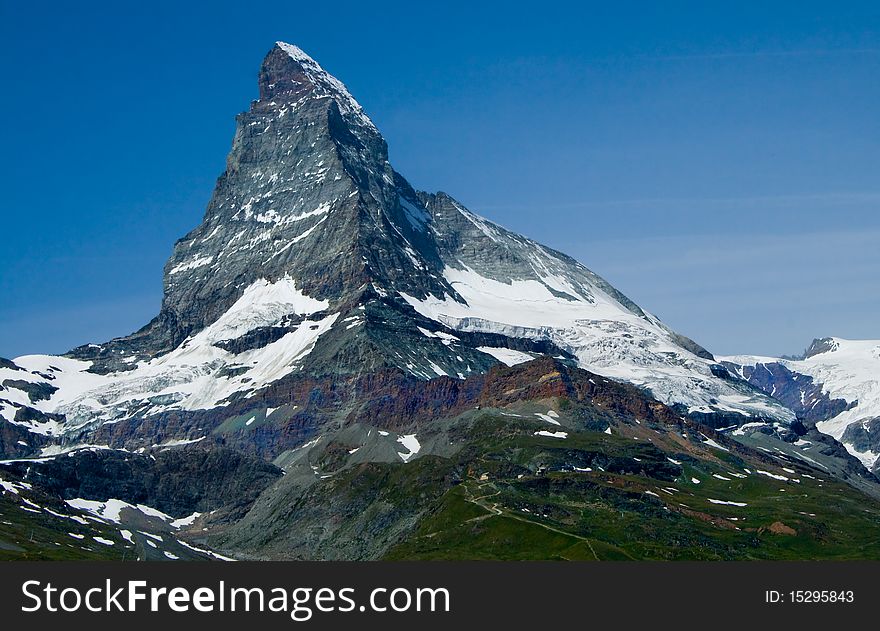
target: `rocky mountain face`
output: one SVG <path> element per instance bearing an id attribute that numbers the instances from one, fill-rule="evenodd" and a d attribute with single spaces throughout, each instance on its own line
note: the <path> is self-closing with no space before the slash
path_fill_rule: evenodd
<path id="1" fill-rule="evenodd" d="M 793 358 L 776 358 L 749 356 L 722 358 L 722 363 L 734 373 L 760 388 L 792 409 L 803 422 L 840 441 L 854 457 L 858 458 L 867 468 L 877 471 L 880 463 L 880 366 L 880 342 L 846 340 L 839 338 L 822 338 L 814 341 L 802 356 Z"/>
<path id="2" fill-rule="evenodd" d="M 201 223 L 176 243 L 164 270 L 164 296 L 160 314 L 139 331 L 108 342 L 81 346 L 62 356 L 26 356 L 0 362 L 0 456 L 17 496 L 35 488 L 115 525 L 101 513 L 110 501 L 136 507 L 120 513 L 137 522 L 157 510 L 161 528 L 198 511 L 211 544 L 263 558 L 282 555 L 283 544 L 296 547 L 298 557 L 377 558 L 414 532 L 439 503 L 491 459 L 510 482 L 551 471 L 584 473 L 596 465 L 623 477 L 645 471 L 662 481 L 686 475 L 674 454 L 688 453 L 702 463 L 733 453 L 747 469 L 767 465 L 766 449 L 788 463 L 811 463 L 861 493 L 873 494 L 878 481 L 833 440 L 815 431 L 853 407 L 852 399 L 827 390 L 818 375 L 810 382 L 781 361 L 764 370 L 729 357 L 724 363 L 644 310 L 579 262 L 477 216 L 447 194 L 418 192 L 389 164 L 386 142 L 345 86 L 297 47 L 279 42 L 268 53 L 259 72 L 259 98 L 238 118 L 233 144 Z M 620 459 L 643 460 L 606 437 L 625 425 L 628 439 L 655 442 L 654 467 L 626 468 Z M 575 432 L 592 447 L 581 454 L 561 454 L 528 442 L 529 460 L 520 460 L 519 441 L 562 441 Z M 290 535 L 291 521 L 320 525 L 342 505 L 352 521 L 319 536 Z M 406 484 L 422 484 L 433 489 L 404 511 Z M 364 493 L 341 503 L 337 479 L 360 484 Z M 850 444 L 873 445 L 875 427 L 868 422 Z M 479 444 L 481 436 L 495 446 L 517 435 L 502 456 Z M 193 477 L 192 491 L 177 503 L 171 499 L 188 475 Z M 385 530 L 363 521 L 370 513 L 387 521 Z M 364 547 L 357 542 L 369 534 L 384 543 Z M 138 552 L 155 554 L 145 539 Z M 218 496 L 215 480 L 229 481 Z M 474 411 L 493 410 L 488 421 Z"/>

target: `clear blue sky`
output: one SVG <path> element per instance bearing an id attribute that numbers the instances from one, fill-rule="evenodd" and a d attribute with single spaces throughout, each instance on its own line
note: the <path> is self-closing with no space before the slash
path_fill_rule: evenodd
<path id="1" fill-rule="evenodd" d="M 315 2 L 59 3 L 0 2 L 0 50 L 2 54 L 2 235 L 0 243 L 0 356 L 53 352 L 131 332 L 159 311 L 162 266 L 175 240 L 199 222 L 232 140 L 234 118 L 257 95 L 256 74 L 263 56 L 278 38 L 298 44 L 346 83 L 388 139 L 392 162 L 417 188 L 448 191 L 480 214 L 577 257 L 670 325 L 718 353 L 792 353 L 803 349 L 814 336 L 880 337 L 880 3 L 855 3 L 705 2 L 459 3 Z"/>

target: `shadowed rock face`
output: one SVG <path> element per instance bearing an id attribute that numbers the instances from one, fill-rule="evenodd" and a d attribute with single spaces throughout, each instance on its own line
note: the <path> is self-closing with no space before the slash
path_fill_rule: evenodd
<path id="1" fill-rule="evenodd" d="M 871 418 L 848 426 L 845 431 L 842 438 L 843 442 L 853 444 L 856 450 L 864 452 L 869 451 L 875 453 L 880 453 L 880 418 Z M 875 472 L 880 471 L 880 468 L 875 467 Z"/>
<path id="2" fill-rule="evenodd" d="M 722 362 L 726 367 L 739 374 L 751 384 L 759 388 L 782 403 L 797 414 L 799 420 L 811 427 L 818 422 L 834 417 L 851 406 L 844 399 L 833 399 L 823 391 L 822 383 L 816 383 L 812 377 L 793 372 L 783 364 L 774 362 L 757 364 L 753 366 L 740 366 L 730 362 Z"/>
<path id="3" fill-rule="evenodd" d="M 838 345 L 833 338 L 820 338 L 814 340 L 800 359 L 807 359 L 836 349 Z"/>

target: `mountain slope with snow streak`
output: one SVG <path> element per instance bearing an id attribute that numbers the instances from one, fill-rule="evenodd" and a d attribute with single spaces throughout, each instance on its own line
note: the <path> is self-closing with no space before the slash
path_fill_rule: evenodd
<path id="1" fill-rule="evenodd" d="M 339 315 L 324 312 L 328 302 L 311 299 L 298 290 L 292 280 L 286 278 L 274 283 L 261 280 L 249 286 L 235 304 L 215 322 L 168 353 L 145 361 L 130 360 L 133 364 L 124 370 L 103 374 L 90 373 L 92 362 L 54 356 L 34 355 L 16 358 L 12 367 L 0 367 L 5 389 L 0 394 L 0 412 L 9 422 L 16 422 L 16 410 L 29 407 L 43 413 L 64 416 L 65 423 L 22 423 L 36 433 L 55 436 L 93 424 L 107 424 L 136 415 L 149 416 L 172 410 L 208 409 L 224 405 L 227 399 L 270 383 L 295 370 L 317 341 L 334 323 Z M 279 325 L 294 315 L 302 317 L 274 342 L 238 353 L 226 350 L 219 344 L 263 327 Z M 26 383 L 45 386 L 52 390 L 43 397 L 36 397 L 21 389 Z"/>
<path id="2" fill-rule="evenodd" d="M 455 295 L 429 296 L 421 300 L 402 291 L 401 296 L 420 314 L 458 331 L 499 334 L 510 337 L 547 340 L 576 357 L 580 366 L 591 371 L 646 388 L 658 399 L 670 405 L 681 404 L 687 412 L 738 414 L 744 418 L 759 417 L 790 421 L 795 417 L 785 408 L 736 380 L 719 378 L 716 363 L 708 353 L 673 332 L 655 317 L 636 306 L 583 266 L 538 244 L 512 234 L 484 220 L 480 220 L 495 242 L 508 249 L 508 259 L 517 246 L 530 251 L 521 266 L 502 274 L 481 273 L 459 259 L 449 261 L 442 275 L 455 291 Z"/>

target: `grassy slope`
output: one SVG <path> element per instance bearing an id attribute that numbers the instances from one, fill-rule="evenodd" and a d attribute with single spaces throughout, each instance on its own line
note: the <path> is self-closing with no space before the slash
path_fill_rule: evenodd
<path id="1" fill-rule="evenodd" d="M 389 559 L 709 559 L 880 559 L 880 505 L 847 486 L 799 465 L 782 465 L 797 472 L 789 473 L 781 467 L 709 447 L 704 457 L 666 452 L 683 463 L 669 480 L 666 454 L 634 436 L 570 431 L 566 440 L 533 436 L 533 423 L 519 421 L 520 432 L 510 430 L 518 424 L 486 414 L 474 428 L 474 439 L 486 447 L 465 452 L 470 475 L 448 492 L 408 539 L 386 552 Z M 590 472 L 552 470 L 540 477 L 517 467 L 537 460 L 544 462 L 589 461 L 604 463 L 605 472 L 594 466 Z M 742 506 L 715 504 L 709 499 L 746 503 Z M 758 469 L 790 479 L 780 480 L 756 473 Z M 620 463 L 634 462 L 638 472 Z"/>

